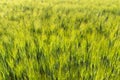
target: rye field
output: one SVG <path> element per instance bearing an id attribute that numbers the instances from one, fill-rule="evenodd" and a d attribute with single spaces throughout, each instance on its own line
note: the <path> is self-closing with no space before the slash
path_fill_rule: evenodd
<path id="1" fill-rule="evenodd" d="M 120 0 L 0 0 L 0 80 L 120 80 Z"/>

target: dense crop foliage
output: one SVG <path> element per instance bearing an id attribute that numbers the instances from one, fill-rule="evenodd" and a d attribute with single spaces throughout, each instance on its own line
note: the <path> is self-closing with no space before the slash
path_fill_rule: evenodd
<path id="1" fill-rule="evenodd" d="M 0 0 L 0 80 L 120 80 L 120 0 Z"/>

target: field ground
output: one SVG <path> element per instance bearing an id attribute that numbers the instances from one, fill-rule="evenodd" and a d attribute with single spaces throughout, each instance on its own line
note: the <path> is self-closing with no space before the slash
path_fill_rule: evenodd
<path id="1" fill-rule="evenodd" d="M 19 0 L 0 0 L 0 80 L 120 80 L 120 0 Z"/>

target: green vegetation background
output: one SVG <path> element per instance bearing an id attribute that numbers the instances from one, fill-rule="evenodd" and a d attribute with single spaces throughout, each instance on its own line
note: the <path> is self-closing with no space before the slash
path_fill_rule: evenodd
<path id="1" fill-rule="evenodd" d="M 0 80 L 120 80 L 120 0 L 0 0 Z"/>

